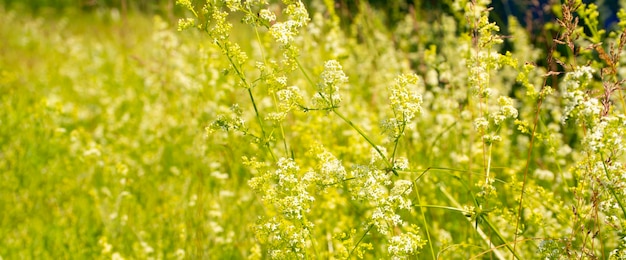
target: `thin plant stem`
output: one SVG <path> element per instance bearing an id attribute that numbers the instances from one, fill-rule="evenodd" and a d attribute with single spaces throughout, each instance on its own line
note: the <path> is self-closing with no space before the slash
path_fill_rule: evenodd
<path id="1" fill-rule="evenodd" d="M 626 209 L 624 206 L 623 202 L 620 200 L 612 187 L 608 187 L 609 190 L 611 194 L 614 198 L 622 211 L 622 213 L 624 216 L 625 219 L 626 217 Z M 608 179 L 610 180 L 611 178 L 609 175 L 607 166 L 602 153 L 600 153 L 601 158 L 602 162 L 603 168 Z"/>
<path id="2" fill-rule="evenodd" d="M 258 109 L 251 89 L 252 89 L 245 76 L 232 59 L 232 57 L 227 53 L 226 56 L 229 62 L 244 85 L 247 91 L 255 112 L 256 118 L 261 130 L 262 136 L 261 145 L 267 149 L 271 156 L 273 161 L 276 161 L 276 157 L 273 152 L 269 144 L 268 136 L 267 136 L 261 116 Z M 215 44 L 223 50 L 227 51 L 227 48 L 218 42 Z"/>
<path id="3" fill-rule="evenodd" d="M 523 201 L 530 165 L 531 160 L 535 134 L 537 129 L 539 114 L 541 109 L 542 101 L 541 97 L 538 101 L 537 108 L 535 112 L 535 116 L 529 144 L 529 148 L 528 148 L 526 164 L 524 169 L 524 173 L 523 177 L 522 186 L 520 193 L 518 211 L 518 215 L 515 227 L 514 234 L 514 238 L 513 251 L 515 251 L 517 243 L 516 243 L 518 236 L 518 231 L 522 216 L 523 205 Z"/>
<path id="4" fill-rule="evenodd" d="M 254 27 L 255 37 L 256 35 L 257 42 L 259 46 L 260 53 L 264 63 L 267 63 L 267 61 L 259 32 L 257 28 L 258 27 Z M 286 139 L 286 137 L 284 129 L 282 122 L 278 123 L 280 129 L 280 133 L 282 138 L 284 150 L 285 150 L 285 155 L 289 157 L 289 151 Z M 277 105 L 276 94 L 272 92 L 272 96 L 274 104 Z M 253 12 L 249 9 L 245 10 L 249 13 Z"/>
<path id="5" fill-rule="evenodd" d="M 433 242 L 431 238 L 429 230 L 428 223 L 425 216 L 424 209 L 420 207 L 421 216 L 422 216 L 423 223 L 427 237 L 428 242 L 430 250 L 432 257 L 432 259 L 436 259 L 435 253 L 433 245 Z M 414 189 L 417 198 L 417 202 L 421 205 L 421 199 L 418 191 L 416 190 L 418 189 Z"/>
<path id="6" fill-rule="evenodd" d="M 488 219 L 485 215 L 480 216 L 480 217 L 484 223 L 488 224 L 487 225 L 496 235 L 504 244 L 506 247 L 513 255 L 515 257 L 518 259 L 522 259 L 520 255 L 518 255 L 516 251 L 514 249 L 510 244 L 510 243 L 506 241 L 504 237 Z M 492 247 L 494 246 L 492 245 L 491 245 Z"/>
<path id="7" fill-rule="evenodd" d="M 320 256 L 319 255 L 317 248 L 318 246 L 317 242 L 314 238 L 312 234 L 309 229 L 309 238 L 312 244 L 313 252 L 316 256 Z M 305 225 L 304 222 L 304 220 L 302 220 L 301 223 L 301 225 Z M 306 214 L 302 214 L 303 216 Z"/>
<path id="8" fill-rule="evenodd" d="M 300 71 L 302 72 L 305 77 L 307 81 L 311 86 L 315 86 L 315 84 L 310 77 L 301 64 L 298 59 L 295 59 L 297 65 Z"/>
<path id="9" fill-rule="evenodd" d="M 413 205 L 416 207 L 422 208 L 426 208 L 443 209 L 453 211 L 461 213 L 462 213 L 466 212 L 462 209 L 448 206 L 434 205 Z"/>
<path id="10" fill-rule="evenodd" d="M 264 129 L 262 120 L 258 111 L 254 97 L 252 93 L 251 88 L 247 88 L 248 93 L 251 101 L 253 105 L 256 115 L 257 120 L 260 126 L 263 138 L 262 143 L 263 141 L 262 146 L 264 146 L 269 152 L 274 162 L 275 160 L 276 162 L 276 157 L 273 152 L 269 144 L 269 140 L 267 140 L 267 138 L 266 133 Z"/>
<path id="11" fill-rule="evenodd" d="M 532 152 L 534 147 L 534 141 L 539 119 L 543 101 L 542 95 L 540 94 L 538 99 L 535 113 L 533 121 L 533 128 L 530 135 L 530 140 L 527 155 L 522 184 L 520 195 L 518 210 L 518 216 L 516 220 L 516 224 L 514 232 L 513 247 L 513 251 L 515 251 L 517 245 L 518 231 L 522 216 L 523 205 L 523 201 L 528 175 L 530 165 L 532 156 Z M 553 58 L 552 53 L 556 50 L 554 44 L 548 54 L 548 59 L 547 57 L 548 64 L 552 64 Z M 547 77 L 544 79 L 540 93 L 544 90 L 547 84 Z"/>
<path id="12" fill-rule="evenodd" d="M 484 232 L 478 224 L 475 228 L 474 228 L 479 235 L 488 245 L 493 251 L 496 256 L 500 259 L 504 259 L 504 254 L 497 249 L 493 244 L 489 238 Z M 444 186 L 440 186 L 440 189 L 445 196 L 452 202 L 452 204 L 458 208 L 462 208 L 459 202 L 455 200 L 453 196 L 446 190 Z M 514 250 L 510 249 L 509 249 L 513 255 L 519 259 L 521 259 L 515 252 Z M 471 224 L 472 220 L 471 217 L 466 217 L 466 218 Z M 491 222 L 487 224 L 491 226 Z M 506 244 L 506 240 L 501 240 L 504 241 Z M 461 211 L 464 212 L 466 211 Z M 478 215 L 477 218 L 479 217 Z"/>
<path id="13" fill-rule="evenodd" d="M 371 230 L 374 226 L 375 225 L 371 224 L 361 237 L 359 240 L 355 245 L 350 252 L 348 256 L 348 259 L 351 256 L 354 251 L 362 241 L 365 237 Z"/>
<path id="14" fill-rule="evenodd" d="M 485 184 L 488 184 L 489 182 L 491 165 L 492 157 L 492 148 L 493 144 L 490 142 L 488 146 L 487 153 L 488 151 L 487 160 L 487 164 L 485 172 L 486 177 Z"/>
<path id="15" fill-rule="evenodd" d="M 279 122 L 278 125 L 282 139 L 283 143 L 283 147 L 285 151 L 285 154 L 288 158 L 289 154 L 289 151 L 286 139 L 286 136 L 282 122 Z M 276 99 L 276 94 L 274 93 L 273 92 L 272 97 L 273 101 L 276 106 L 278 103 L 278 101 Z"/>
<path id="16" fill-rule="evenodd" d="M 421 172 L 421 174 L 413 180 L 415 182 L 425 175 L 428 171 L 433 170 L 441 170 L 455 172 L 467 173 L 471 176 L 472 175 L 485 175 L 480 173 L 469 171 L 471 170 L 458 169 L 443 167 L 435 167 L 431 166 L 424 170 L 418 169 L 413 169 L 415 170 L 410 169 L 404 170 L 398 170 L 399 173 L 416 173 Z M 504 184 L 507 184 L 507 182 L 503 180 L 494 177 L 494 181 Z M 460 177 L 459 176 L 451 174 L 452 173 L 444 173 L 450 175 L 458 179 Z"/>
<path id="17" fill-rule="evenodd" d="M 373 143 L 373 141 L 367 136 L 363 130 L 362 130 L 349 119 L 336 109 L 335 104 L 331 104 L 330 110 L 336 115 L 349 125 L 355 130 L 372 146 L 385 162 L 385 163 L 388 168 L 388 170 L 392 171 L 398 177 L 398 173 L 391 163 L 377 145 Z M 296 58 L 296 62 L 299 68 L 304 75 L 308 82 L 314 87 L 314 83 L 303 68 L 298 60 Z M 324 97 L 323 95 L 320 96 Z"/>
<path id="18" fill-rule="evenodd" d="M 404 133 L 406 126 L 406 121 L 404 124 L 403 122 L 400 133 L 397 137 L 394 138 L 394 147 L 392 152 L 391 159 L 394 163 L 395 161 L 395 157 L 397 150 L 399 142 L 399 141 L 401 137 Z"/>
<path id="19" fill-rule="evenodd" d="M 350 120 L 341 113 L 335 109 L 332 109 L 333 114 L 334 113 L 343 120 L 361 135 L 376 151 L 381 157 L 386 164 L 389 170 L 391 171 L 397 176 L 398 174 L 391 163 L 377 145 L 375 145 L 371 139 L 356 125 Z"/>

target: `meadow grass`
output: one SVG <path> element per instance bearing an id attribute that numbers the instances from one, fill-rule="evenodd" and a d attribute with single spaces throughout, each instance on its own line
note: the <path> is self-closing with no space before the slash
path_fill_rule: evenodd
<path id="1" fill-rule="evenodd" d="M 2 187 L 2 243 L 0 255 L 7 259 L 108 258 L 113 254 L 135 258 L 199 258 L 211 255 L 236 256 L 245 250 L 236 248 L 250 237 L 246 226 L 237 224 L 252 221 L 242 210 L 255 210 L 250 192 L 238 193 L 246 185 L 242 169 L 232 162 L 232 148 L 218 142 L 208 142 L 204 135 L 204 124 L 212 117 L 219 100 L 229 100 L 231 93 L 212 89 L 207 84 L 218 81 L 219 72 L 196 64 L 210 61 L 210 56 L 200 57 L 195 53 L 197 46 L 180 44 L 187 37 L 179 35 L 159 17 L 129 16 L 124 22 L 116 12 L 86 15 L 78 13 L 50 17 L 30 16 L 9 10 L 2 10 L 2 55 L 0 69 L 2 76 L 1 149 Z M 225 217 L 223 208 L 232 213 Z"/>

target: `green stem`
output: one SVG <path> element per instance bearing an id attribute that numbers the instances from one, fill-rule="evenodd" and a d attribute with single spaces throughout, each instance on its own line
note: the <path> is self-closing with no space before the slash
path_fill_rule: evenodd
<path id="1" fill-rule="evenodd" d="M 269 139 L 268 141 L 267 136 L 263 126 L 263 123 L 259 113 L 252 93 L 251 88 L 247 88 L 248 93 L 254 109 L 255 111 L 257 120 L 260 126 L 263 138 L 262 143 L 263 141 L 262 145 L 267 149 L 271 156 L 274 162 L 275 160 L 276 162 L 276 158 L 269 144 Z"/>
<path id="2" fill-rule="evenodd" d="M 300 221 L 300 223 L 302 226 L 307 227 L 306 229 L 309 230 L 308 234 L 309 234 L 309 238 L 312 244 L 312 246 L 315 256 L 319 256 L 319 254 L 317 248 L 318 247 L 317 242 L 314 238 L 312 234 L 311 230 L 308 229 L 308 228 L 306 224 L 305 226 L 305 221 L 308 222 L 308 220 L 304 220 Z M 305 216 L 305 213 L 303 212 L 300 213 L 304 216 Z"/>
<path id="3" fill-rule="evenodd" d="M 431 167 L 433 166 L 426 168 L 425 170 L 417 169 L 398 170 L 399 173 L 415 173 L 422 172 L 419 176 L 414 179 L 414 182 L 420 179 L 427 172 L 431 170 L 438 170 L 454 172 L 468 173 L 470 175 L 483 175 L 483 174 L 475 172 L 469 171 L 471 170 L 458 169 L 443 167 Z M 503 180 L 494 177 L 494 181 L 497 182 L 504 184 L 507 184 L 507 182 Z M 459 179 L 460 177 L 451 173 L 444 173 L 452 176 L 455 178 Z"/>
<path id="4" fill-rule="evenodd" d="M 348 258 L 350 258 L 350 257 L 354 251 L 362 241 L 364 238 L 369 232 L 373 227 L 375 225 L 371 224 L 368 228 L 363 235 L 355 245 L 351 251 L 350 252 Z"/>
<path id="5" fill-rule="evenodd" d="M 258 29 L 256 28 L 258 27 L 254 27 L 254 31 L 256 36 L 259 47 L 260 52 L 264 63 L 268 63 L 267 62 L 265 55 L 264 50 Z M 280 130 L 281 136 L 283 140 L 283 144 L 285 151 L 285 155 L 289 157 L 289 153 L 288 146 L 286 141 L 286 137 L 284 129 L 282 122 L 278 123 Z M 276 97 L 275 92 L 272 97 L 275 105 L 278 103 L 276 99 Z M 245 10 L 248 14 L 253 14 L 252 10 L 249 9 Z M 259 20 L 263 22 L 265 21 L 261 20 Z M 267 24 L 266 27 L 268 27 Z"/>
<path id="6" fill-rule="evenodd" d="M 488 226 L 491 230 L 493 230 L 496 235 L 505 245 L 508 250 L 518 259 L 522 259 L 520 255 L 517 254 L 517 253 L 510 244 L 511 243 L 506 242 L 505 238 L 503 236 L 488 219 L 485 215 L 480 216 L 480 217 Z"/>
<path id="7" fill-rule="evenodd" d="M 424 209 L 420 207 L 420 211 L 422 216 L 423 223 L 427 237 L 430 250 L 432 257 L 433 260 L 436 259 L 432 240 L 430 234 L 424 211 Z M 417 199 L 418 202 L 421 206 L 421 199 L 418 191 L 415 188 L 415 192 Z"/>
<path id="8" fill-rule="evenodd" d="M 378 147 L 378 146 L 374 144 L 371 140 L 360 128 L 338 111 L 337 110 L 333 108 L 332 111 L 334 113 L 348 124 L 360 134 L 377 152 L 385 162 L 389 170 L 390 170 L 397 176 L 398 176 L 398 172 L 394 169 L 392 164 Z"/>
<path id="9" fill-rule="evenodd" d="M 406 128 L 406 122 L 404 122 L 401 127 L 399 135 L 394 138 L 394 146 L 391 157 L 391 161 L 394 162 L 395 162 L 395 157 L 397 150 L 397 146 L 398 148 L 399 141 L 402 135 L 403 135 Z"/>
<path id="10" fill-rule="evenodd" d="M 488 154 L 486 172 L 486 177 L 485 184 L 486 186 L 489 182 L 490 174 L 491 163 L 492 159 L 492 147 L 493 145 L 490 141 L 488 148 Z"/>
<path id="11" fill-rule="evenodd" d="M 251 90 L 252 86 L 248 83 L 245 76 L 242 71 L 241 71 L 233 60 L 231 56 L 228 52 L 228 48 L 219 42 L 219 41 L 215 43 L 217 46 L 226 52 L 226 56 L 229 62 L 244 85 L 247 90 L 250 99 L 254 109 L 257 120 L 261 130 L 262 136 L 262 146 L 266 148 L 272 157 L 273 161 L 276 161 L 276 157 L 273 152 L 269 144 L 269 141 L 259 112 Z"/>
<path id="12" fill-rule="evenodd" d="M 361 135 L 377 152 L 385 162 L 389 170 L 393 172 L 397 177 L 398 175 L 397 169 L 394 169 L 392 164 L 382 152 L 364 132 L 350 120 L 341 113 L 337 111 L 335 106 L 331 102 L 332 100 L 328 103 L 331 104 L 330 110 L 343 120 L 343 121 L 347 123 Z M 315 86 L 314 82 L 311 79 L 308 74 L 300 63 L 298 59 L 296 59 L 296 64 L 307 80 L 311 85 L 311 86 Z M 322 98 L 325 98 L 321 93 Z"/>
<path id="13" fill-rule="evenodd" d="M 614 198 L 618 204 L 625 218 L 626 218 L 626 210 L 623 204 L 619 199 L 613 188 L 607 185 L 611 194 Z M 607 178 L 609 180 L 611 179 L 608 172 L 608 169 L 602 153 L 600 153 L 601 158 L 603 167 Z"/>
<path id="14" fill-rule="evenodd" d="M 493 251 L 499 259 L 504 259 L 503 254 L 503 253 L 499 251 L 496 247 L 494 247 L 490 240 L 481 228 L 477 225 L 474 229 Z M 462 208 L 459 202 L 447 191 L 443 185 L 440 186 L 440 191 L 450 200 L 452 204 L 458 208 Z M 512 254 L 519 259 L 522 259 L 515 252 L 511 247 L 509 250 L 511 250 Z M 471 224 L 472 222 L 472 218 L 466 216 L 466 218 L 470 223 Z M 486 219 L 481 216 L 477 216 L 477 218 L 480 217 L 484 220 Z M 492 227 L 491 223 L 488 223 L 489 226 Z M 505 240 L 501 238 L 503 242 Z M 474 225 L 471 225 L 472 226 L 474 227 Z"/>
<path id="15" fill-rule="evenodd" d="M 519 227 L 522 220 L 523 201 L 528 175 L 529 170 L 532 156 L 532 152 L 534 145 L 535 136 L 539 120 L 539 117 L 542 105 L 543 99 L 539 98 L 537 102 L 537 106 L 534 117 L 533 128 L 531 133 L 529 145 L 527 153 L 526 163 L 524 168 L 524 172 L 521 190 L 520 192 L 518 210 L 518 216 L 516 219 L 516 223 L 513 242 L 513 251 L 515 252 L 517 244 L 517 240 Z M 544 81 L 542 89 L 546 86 L 547 78 Z M 549 62 L 551 59 L 551 53 L 548 58 Z"/>
<path id="16" fill-rule="evenodd" d="M 308 81 L 310 85 L 314 87 L 315 85 L 315 84 L 310 77 L 307 72 L 306 72 L 301 64 L 298 59 L 295 59 L 296 63 L 298 67 L 305 77 L 307 81 Z"/>
<path id="17" fill-rule="evenodd" d="M 430 208 L 443 209 L 457 212 L 462 213 L 466 212 L 462 209 L 453 207 L 437 205 L 414 205 L 415 207 L 426 208 Z"/>
<path id="18" fill-rule="evenodd" d="M 289 151 L 288 146 L 286 141 L 286 137 L 283 124 L 281 122 L 276 123 L 278 124 L 279 128 L 283 143 L 283 145 L 285 152 L 285 156 L 288 157 L 289 157 Z M 272 97 L 273 101 L 276 107 L 278 105 L 278 101 L 276 99 L 276 94 L 274 93 L 273 92 Z"/>

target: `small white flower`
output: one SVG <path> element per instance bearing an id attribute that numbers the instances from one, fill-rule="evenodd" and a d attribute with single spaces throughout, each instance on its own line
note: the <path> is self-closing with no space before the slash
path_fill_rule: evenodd
<path id="1" fill-rule="evenodd" d="M 485 131 L 488 127 L 489 124 L 487 120 L 483 117 L 480 117 L 474 120 L 474 126 L 476 130 L 481 131 Z"/>
<path id="2" fill-rule="evenodd" d="M 259 12 L 259 17 L 263 20 L 267 22 L 272 22 L 276 20 L 276 16 L 272 11 L 265 9 L 264 9 Z"/>

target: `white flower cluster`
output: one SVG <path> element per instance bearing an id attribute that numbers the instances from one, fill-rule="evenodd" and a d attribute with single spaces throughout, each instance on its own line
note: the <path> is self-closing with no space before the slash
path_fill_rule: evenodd
<path id="1" fill-rule="evenodd" d="M 399 170 L 405 170 L 409 168 L 409 162 L 407 158 L 403 157 L 397 157 L 394 161 L 394 163 L 393 168 Z"/>
<path id="2" fill-rule="evenodd" d="M 306 249 L 310 235 L 310 230 L 292 222 L 289 222 L 277 217 L 266 220 L 260 219 L 259 224 L 255 226 L 255 230 L 260 241 L 269 244 L 269 249 L 268 252 L 271 259 L 304 259 Z"/>
<path id="3" fill-rule="evenodd" d="M 230 34 L 230 30 L 232 29 L 232 24 L 229 22 L 227 20 L 228 13 L 212 5 L 211 10 L 207 10 L 211 15 L 211 20 L 213 23 L 213 27 L 208 30 L 209 34 L 214 40 L 217 43 L 225 41 L 228 42 L 228 38 Z"/>
<path id="4" fill-rule="evenodd" d="M 411 181 L 401 179 L 393 182 L 391 178 L 393 175 L 380 169 L 381 158 L 378 152 L 373 151 L 371 160 L 369 165 L 357 165 L 351 173 L 355 180 L 351 182 L 350 191 L 353 199 L 366 202 L 373 206 L 370 217 L 371 224 L 373 224 L 377 231 L 384 235 L 388 235 L 394 226 L 402 226 L 404 222 L 398 212 L 400 210 L 409 210 L 412 206 L 412 202 L 409 198 L 413 185 Z M 403 168 L 408 167 L 408 163 L 403 159 L 399 159 L 393 167 Z M 385 153 L 384 149 L 380 150 Z"/>
<path id="5" fill-rule="evenodd" d="M 299 0 L 295 0 L 297 1 L 291 1 L 285 9 L 284 12 L 288 15 L 290 20 L 292 20 L 295 24 L 295 25 L 299 27 L 303 27 L 307 26 L 307 25 L 310 20 L 308 12 L 306 8 L 303 3 Z"/>
<path id="6" fill-rule="evenodd" d="M 346 179 L 347 172 L 341 161 L 337 159 L 334 155 L 321 146 L 313 148 L 310 152 L 316 155 L 320 163 L 316 167 L 316 169 L 319 174 L 311 174 L 316 177 L 310 177 L 315 179 L 317 183 L 325 188 L 331 185 L 337 184 Z"/>
<path id="7" fill-rule="evenodd" d="M 566 102 L 562 119 L 562 124 L 571 117 L 575 118 L 578 122 L 586 124 L 588 126 L 594 126 L 602 110 L 602 106 L 597 98 L 590 97 L 585 91 L 593 77 L 594 70 L 588 66 L 577 67 L 575 71 L 567 73 L 561 83 L 561 92 L 563 97 Z"/>
<path id="8" fill-rule="evenodd" d="M 259 13 L 259 17 L 264 21 L 270 23 L 268 22 L 272 22 L 276 20 L 276 15 L 271 11 L 267 9 L 262 9 Z"/>
<path id="9" fill-rule="evenodd" d="M 508 118 L 513 118 L 513 119 L 517 118 L 518 114 L 518 113 L 517 109 L 513 106 L 513 101 L 510 97 L 500 96 L 498 99 L 498 104 L 500 108 L 498 112 L 491 116 L 493 120 L 495 125 L 499 125 L 505 120 Z"/>
<path id="10" fill-rule="evenodd" d="M 293 42 L 298 33 L 297 29 L 292 21 L 276 23 L 270 28 L 270 33 L 276 40 L 278 42 L 284 45 L 288 45 Z"/>
<path id="11" fill-rule="evenodd" d="M 389 245 L 387 248 L 388 252 L 392 257 L 392 259 L 401 259 L 418 254 L 420 250 L 426 243 L 421 237 L 418 233 L 419 228 L 415 225 L 412 225 L 407 232 L 401 234 L 393 237 L 389 240 Z"/>
<path id="12" fill-rule="evenodd" d="M 553 172 L 549 170 L 543 169 L 536 169 L 534 172 L 534 176 L 539 180 L 550 181 L 554 180 L 554 176 L 555 176 Z"/>
<path id="13" fill-rule="evenodd" d="M 291 86 L 277 91 L 276 94 L 279 102 L 277 106 L 278 106 L 278 112 L 270 112 L 266 118 L 266 120 L 270 120 L 279 122 L 284 120 L 288 113 L 295 108 L 299 108 L 302 101 L 302 97 L 300 94 L 300 89 L 296 86 Z"/>
<path id="14" fill-rule="evenodd" d="M 296 86 L 290 86 L 277 92 L 278 99 L 281 101 L 281 106 L 283 110 L 291 110 L 293 107 L 298 105 L 302 100 L 302 96 L 300 94 L 300 89 Z"/>
<path id="15" fill-rule="evenodd" d="M 390 230 L 389 224 L 398 225 L 402 223 L 400 216 L 394 212 L 394 209 L 390 203 L 388 190 L 386 186 L 391 184 L 390 175 L 385 172 L 369 166 L 359 165 L 351 172 L 357 181 L 352 182 L 351 192 L 353 199 L 366 202 L 374 207 L 369 218 L 371 222 L 381 234 L 388 234 Z"/>
<path id="16" fill-rule="evenodd" d="M 341 96 L 338 94 L 340 85 L 347 83 L 348 78 L 345 74 L 341 65 L 335 60 L 330 60 L 325 63 L 324 67 L 324 71 L 320 74 L 320 81 L 318 84 L 318 93 L 312 98 L 317 108 L 332 108 L 338 105 L 341 101 Z"/>
<path id="17" fill-rule="evenodd" d="M 479 117 L 474 120 L 474 128 L 478 131 L 483 132 L 487 130 L 489 126 L 489 123 L 487 119 L 483 117 Z"/>
<path id="18" fill-rule="evenodd" d="M 397 77 L 394 84 L 388 88 L 390 92 L 390 104 L 396 115 L 396 121 L 407 123 L 411 121 L 415 116 L 417 114 L 421 112 L 422 96 L 411 90 L 411 87 L 415 88 L 419 80 L 418 76 L 414 74 L 404 74 Z"/>
<path id="19" fill-rule="evenodd" d="M 247 128 L 246 123 L 242 116 L 242 112 L 237 103 L 230 107 L 230 109 L 220 108 L 221 112 L 220 110 L 218 113 L 217 119 L 213 122 L 207 127 L 205 129 L 207 136 L 214 134 L 217 130 L 221 130 L 227 132 L 233 130 L 242 132 L 246 132 Z"/>
<path id="20" fill-rule="evenodd" d="M 497 111 L 489 113 L 487 117 L 482 116 L 475 119 L 473 123 L 476 130 L 483 134 L 483 140 L 487 143 L 494 143 L 502 141 L 502 138 L 499 134 L 500 126 L 506 119 L 510 118 L 515 119 L 518 115 L 518 111 L 513 105 L 513 101 L 510 97 L 501 96 L 497 99 L 499 108 Z M 489 117 L 494 124 L 490 124 Z"/>
<path id="21" fill-rule="evenodd" d="M 309 183 L 299 178 L 298 174 L 300 170 L 292 158 L 280 158 L 277 164 L 278 168 L 275 172 L 270 172 L 270 176 L 276 181 L 277 186 L 274 186 L 276 193 L 268 193 L 268 195 L 279 194 L 279 196 L 275 198 L 267 197 L 271 201 L 275 201 L 287 219 L 302 219 L 302 214 L 310 211 L 309 204 L 314 201 L 314 197 L 308 194 L 307 188 Z"/>
<path id="22" fill-rule="evenodd" d="M 394 187 L 391 190 L 390 195 L 388 199 L 391 204 L 398 207 L 400 209 L 410 209 L 412 205 L 411 200 L 406 196 L 412 192 L 413 183 L 408 180 L 398 180 L 394 183 Z"/>
<path id="23" fill-rule="evenodd" d="M 277 22 L 270 27 L 269 32 L 272 37 L 278 42 L 284 46 L 289 46 L 294 42 L 295 38 L 299 33 L 299 29 L 305 27 L 310 19 L 307 11 L 303 3 L 299 1 L 295 1 L 294 3 L 287 6 L 285 13 L 289 15 L 289 19 L 284 22 Z M 265 19 L 271 19 L 275 17 L 265 13 Z"/>
<path id="24" fill-rule="evenodd" d="M 288 158 L 280 158 L 277 163 L 278 168 L 274 171 L 266 171 L 262 174 L 253 178 L 248 182 L 251 188 L 263 194 L 263 200 L 274 205 L 282 214 L 287 219 L 302 219 L 304 214 L 310 211 L 310 203 L 314 201 L 314 197 L 309 194 L 307 190 L 309 182 L 300 177 L 300 169 L 292 159 Z"/>
<path id="25" fill-rule="evenodd" d="M 609 115 L 601 118 L 591 129 L 588 135 L 584 138 L 585 148 L 593 153 L 600 152 L 606 153 L 607 151 L 617 155 L 623 154 L 626 148 L 623 143 L 623 137 L 626 136 L 626 116 L 622 115 Z"/>
<path id="26" fill-rule="evenodd" d="M 489 80 L 489 74 L 485 63 L 481 62 L 477 63 L 472 63 L 468 63 L 469 68 L 469 74 L 468 83 L 472 86 L 472 90 L 477 93 L 480 93 L 484 97 L 489 97 L 489 92 L 482 92 L 488 90 L 486 87 L 487 83 Z M 478 60 L 478 57 L 472 59 Z"/>
<path id="27" fill-rule="evenodd" d="M 472 92 L 482 98 L 490 98 L 493 94 L 493 90 L 489 88 L 490 76 L 490 72 L 499 68 L 501 63 L 506 62 L 507 57 L 496 52 L 478 51 L 471 49 L 469 54 L 470 56 L 466 65 L 469 71 L 468 76 L 468 84 L 470 85 Z"/>
<path id="28" fill-rule="evenodd" d="M 256 234 L 263 242 L 268 244 L 272 258 L 303 258 L 307 247 L 309 245 L 310 231 L 314 224 L 308 221 L 305 214 L 309 212 L 311 205 L 315 198 L 307 191 L 310 184 L 309 178 L 303 177 L 299 167 L 293 159 L 289 158 L 280 158 L 276 164 L 277 170 L 265 170 L 250 180 L 249 185 L 252 189 L 261 194 L 263 202 L 269 207 L 273 206 L 279 214 L 266 221 L 260 220 L 255 227 Z M 252 161 L 244 162 L 254 167 L 259 165 Z"/>

